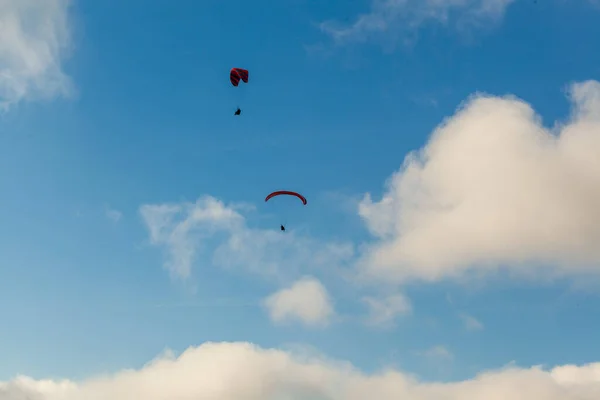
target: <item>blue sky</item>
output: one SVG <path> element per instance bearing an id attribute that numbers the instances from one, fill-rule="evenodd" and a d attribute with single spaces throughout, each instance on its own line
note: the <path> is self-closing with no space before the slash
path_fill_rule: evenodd
<path id="1" fill-rule="evenodd" d="M 91 389 L 85 379 L 133 368 L 142 376 L 152 368 L 144 365 L 165 350 L 196 352 L 200 364 L 212 362 L 205 342 L 219 342 L 221 357 L 260 357 L 236 347 L 245 342 L 291 355 L 319 354 L 352 363 L 365 378 L 388 366 L 425 382 L 463 381 L 476 386 L 477 374 L 515 364 L 526 380 L 531 366 L 557 367 L 571 364 L 583 376 L 600 358 L 597 335 L 598 284 L 599 194 L 600 98 L 597 8 L 593 1 L 482 0 L 435 2 L 321 2 L 293 0 L 255 4 L 239 1 L 51 1 L 46 4 L 9 0 L 0 22 L 0 93 L 4 107 L 0 123 L 0 221 L 0 303 L 3 327 L 0 331 L 0 380 L 10 383 L 20 374 L 34 379 L 11 388 L 0 386 L 10 396 L 29 392 L 36 379 L 71 379 L 78 386 L 68 399 L 117 392 L 117 377 Z M 190 382 L 155 399 L 206 395 L 205 386 Z M 264 195 L 279 189 L 297 190 L 308 198 L 308 206 L 284 197 L 265 204 Z M 231 67 L 248 68 L 251 82 L 234 89 L 227 78 Z M 58 399 L 58 388 L 44 388 L 40 399 Z M 495 382 L 467 394 L 495 393 Z M 597 381 L 581 378 L 585 390 L 593 391 Z M 256 392 L 257 398 L 276 398 L 276 392 Z M 225 372 L 213 380 L 225 384 L 232 377 Z M 416 399 L 438 398 L 432 393 L 414 393 Z M 290 396 L 298 388 L 281 383 Z M 393 392 L 369 392 L 384 399 Z M 288 232 L 278 232 L 281 221 L 287 224 Z M 268 369 L 252 382 L 270 377 Z M 553 398 L 540 387 L 539 398 Z M 239 104 L 242 116 L 232 116 Z"/>

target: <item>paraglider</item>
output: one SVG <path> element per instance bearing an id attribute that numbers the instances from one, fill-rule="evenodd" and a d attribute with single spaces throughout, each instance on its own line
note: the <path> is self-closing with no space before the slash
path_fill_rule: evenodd
<path id="1" fill-rule="evenodd" d="M 230 80 L 232 84 L 232 85 L 237 87 L 239 85 L 239 81 L 241 80 L 245 83 L 248 83 L 249 74 L 248 70 L 243 69 L 239 68 L 232 68 L 230 71 Z"/>
<path id="2" fill-rule="evenodd" d="M 302 195 L 296 192 L 290 191 L 280 190 L 282 191 L 276 191 L 271 193 L 265 198 L 265 202 L 266 202 L 270 199 L 276 196 L 283 195 L 289 195 L 298 197 L 302 202 L 306 206 L 307 202 L 306 198 Z"/>
<path id="3" fill-rule="evenodd" d="M 303 206 L 307 204 L 307 201 L 305 197 L 301 194 L 296 192 L 283 190 L 279 190 L 281 191 L 277 191 L 273 192 L 266 196 L 265 201 L 266 202 L 267 202 L 274 197 L 282 195 L 294 196 L 298 198 L 302 202 Z M 285 232 L 286 230 L 285 225 L 281 223 L 280 227 L 280 231 Z"/>
<path id="4" fill-rule="evenodd" d="M 248 70 L 240 68 L 232 68 L 230 71 L 230 80 L 231 84 L 235 87 L 238 87 L 240 80 L 245 83 L 248 83 L 249 74 Z M 241 110 L 239 106 L 238 105 L 237 109 L 234 114 L 235 116 L 239 116 L 241 114 Z"/>

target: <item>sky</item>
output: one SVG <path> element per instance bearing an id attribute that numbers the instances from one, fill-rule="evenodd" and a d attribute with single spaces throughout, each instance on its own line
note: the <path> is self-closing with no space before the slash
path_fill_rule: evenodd
<path id="1" fill-rule="evenodd" d="M 0 0 L 0 370 L 0 400 L 188 399 L 355 400 L 368 398 L 426 400 L 485 399 L 596 400 L 600 394 L 600 348 L 598 342 L 600 295 L 600 107 L 600 3 L 593 0 L 369 0 L 336 1 L 284 0 L 267 2 L 167 0 Z M 248 68 L 250 81 L 233 88 L 228 77 L 231 67 Z M 263 200 L 275 190 L 295 190 L 308 198 L 307 206 L 289 195 Z"/>

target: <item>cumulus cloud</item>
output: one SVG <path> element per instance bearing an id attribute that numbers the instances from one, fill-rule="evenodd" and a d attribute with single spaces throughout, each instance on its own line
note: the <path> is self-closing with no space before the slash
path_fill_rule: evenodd
<path id="1" fill-rule="evenodd" d="M 367 324 L 374 326 L 388 326 L 392 324 L 398 316 L 409 315 L 412 311 L 412 306 L 408 298 L 401 294 L 395 294 L 380 298 L 367 296 L 362 299 L 369 309 L 367 320 Z"/>
<path id="2" fill-rule="evenodd" d="M 600 166 L 600 82 L 589 81 L 572 85 L 568 91 L 574 108 L 569 120 L 551 130 L 544 127 L 530 105 L 513 97 L 473 96 L 456 113 L 437 128 L 423 150 L 407 156 L 401 169 L 390 178 L 381 200 L 373 201 L 370 194 L 366 194 L 359 207 L 359 213 L 376 239 L 366 251 L 359 263 L 362 272 L 380 278 L 400 282 L 410 279 L 433 281 L 448 277 L 458 277 L 470 271 L 487 271 L 504 266 L 514 273 L 531 274 L 545 268 L 544 277 L 564 274 L 600 272 Z"/>
<path id="3" fill-rule="evenodd" d="M 321 29 L 332 37 L 336 43 L 364 42 L 377 37 L 389 39 L 414 30 L 426 22 L 433 21 L 447 25 L 451 19 L 455 19 L 459 26 L 487 26 L 498 21 L 503 17 L 505 10 L 514 0 L 372 0 L 371 10 L 367 13 L 360 15 L 351 26 L 344 26 L 331 20 L 321 23 Z"/>
<path id="4" fill-rule="evenodd" d="M 211 196 L 201 196 L 195 203 L 188 202 L 144 205 L 140 207 L 140 212 L 150 235 L 150 242 L 165 249 L 167 253 L 167 259 L 164 266 L 173 277 L 185 279 L 190 276 L 192 268 L 200 253 L 208 246 L 211 251 L 206 262 L 219 267 L 231 269 L 238 268 L 254 273 L 282 279 L 284 274 L 291 275 L 299 274 L 301 270 L 314 269 L 325 267 L 333 269 L 339 264 L 351 259 L 354 255 L 353 245 L 346 243 L 322 243 L 307 237 L 298 236 L 293 230 L 283 234 L 278 230 L 255 229 L 248 227 L 242 211 L 251 208 L 247 205 L 229 205 Z"/>
<path id="5" fill-rule="evenodd" d="M 463 313 L 459 315 L 459 316 L 462 321 L 464 326 L 466 330 L 470 331 L 474 331 L 483 330 L 484 326 L 479 320 L 472 316 L 464 313 Z"/>
<path id="6" fill-rule="evenodd" d="M 348 363 L 331 360 L 317 356 L 302 357 L 274 349 L 263 349 L 247 343 L 206 343 L 199 347 L 190 348 L 178 357 L 168 353 L 154 360 L 138 370 L 125 370 L 112 375 L 78 382 L 66 381 L 39 381 L 26 377 L 19 377 L 9 382 L 0 383 L 0 398 L 7 400 L 33 399 L 38 400 L 98 400 L 103 399 L 122 400 L 136 398 L 148 400 L 184 399 L 229 400 L 272 400 L 279 399 L 362 400 L 366 398 L 375 398 L 383 400 L 407 399 L 416 400 L 495 400 L 505 399 L 520 400 L 596 400 L 600 392 L 600 364 L 562 366 L 547 370 L 537 367 L 525 369 L 511 368 L 483 373 L 470 380 L 448 383 L 424 383 L 400 371 L 390 369 L 372 374 L 363 373 Z"/>
<path id="7" fill-rule="evenodd" d="M 268 297 L 264 303 L 269 313 L 271 320 L 277 323 L 281 323 L 291 321 L 298 321 L 310 326 L 323 326 L 328 324 L 330 319 L 334 314 L 334 309 L 328 293 L 326 289 L 320 281 L 312 277 L 304 277 L 296 282 L 288 288 L 284 288 Z"/>
<path id="8" fill-rule="evenodd" d="M 62 69 L 61 63 L 70 45 L 70 32 L 68 14 L 69 0 L 1 0 L 0 5 L 0 107 L 6 109 L 11 105 L 23 99 L 48 98 L 58 95 L 66 95 L 71 93 L 72 87 L 71 81 Z"/>

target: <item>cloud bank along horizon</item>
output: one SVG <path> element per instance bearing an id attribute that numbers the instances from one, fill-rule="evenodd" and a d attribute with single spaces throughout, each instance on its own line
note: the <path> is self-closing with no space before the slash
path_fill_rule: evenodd
<path id="1" fill-rule="evenodd" d="M 134 398 L 149 400 L 183 399 L 258 400 L 294 399 L 357 400 L 373 397 L 381 399 L 441 400 L 501 400 L 505 399 L 524 400 L 536 399 L 551 400 L 596 400 L 600 391 L 600 363 L 592 363 L 580 366 L 568 365 L 547 369 L 539 367 L 523 368 L 512 366 L 483 373 L 470 380 L 450 383 L 423 383 L 413 376 L 394 369 L 385 369 L 373 374 L 365 374 L 348 363 L 316 354 L 294 354 L 275 349 L 266 349 L 247 343 L 206 343 L 198 347 L 190 347 L 179 356 L 167 351 L 141 368 L 128 370 L 79 382 L 67 380 L 36 380 L 22 375 L 9 382 L 0 383 L 0 397 L 10 400 L 27 398 L 37 400 L 95 400 L 105 399 L 124 400 Z"/>

